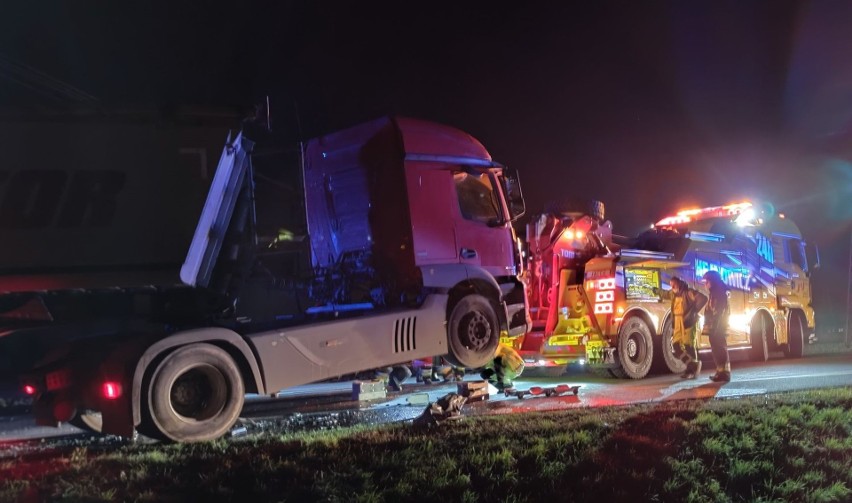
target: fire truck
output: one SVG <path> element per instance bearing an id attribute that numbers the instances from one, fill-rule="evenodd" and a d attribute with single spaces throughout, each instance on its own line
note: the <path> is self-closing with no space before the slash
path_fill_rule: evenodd
<path id="1" fill-rule="evenodd" d="M 614 237 L 612 223 L 603 219 L 603 203 L 596 202 L 585 209 L 556 207 L 527 223 L 527 266 L 526 276 L 533 330 L 513 343 L 526 360 L 527 368 L 560 371 L 568 364 L 583 364 L 603 369 L 614 377 L 642 379 L 651 371 L 682 373 L 686 367 L 673 353 L 670 302 L 664 300 L 663 292 L 674 275 L 701 291 L 700 279 L 709 270 L 718 271 L 729 288 L 730 318 L 727 338 L 729 350 L 748 350 L 751 360 L 766 361 L 771 352 L 781 350 L 787 357 L 801 357 L 805 342 L 814 331 L 815 320 L 809 275 L 818 265 L 818 250 L 810 250 L 796 224 L 766 204 L 742 203 L 681 211 L 664 218 L 633 239 Z M 708 336 L 699 336 L 699 351 L 709 351 Z M 808 261 L 808 253 L 813 251 L 814 261 Z M 704 321 L 699 316 L 699 330 Z"/>

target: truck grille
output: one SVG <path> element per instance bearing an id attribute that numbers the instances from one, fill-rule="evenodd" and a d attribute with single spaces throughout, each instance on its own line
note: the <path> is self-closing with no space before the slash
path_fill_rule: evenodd
<path id="1" fill-rule="evenodd" d="M 394 329 L 394 353 L 402 353 L 414 350 L 416 349 L 416 317 L 408 317 L 395 320 Z"/>

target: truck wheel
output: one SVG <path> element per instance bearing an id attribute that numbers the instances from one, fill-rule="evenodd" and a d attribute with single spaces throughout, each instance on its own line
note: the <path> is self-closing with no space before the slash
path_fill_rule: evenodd
<path id="1" fill-rule="evenodd" d="M 622 367 L 606 369 L 607 373 L 609 377 L 613 377 L 619 379 L 623 379 L 628 377 L 628 376 Z"/>
<path id="2" fill-rule="evenodd" d="M 79 413 L 68 422 L 73 426 L 84 431 L 92 433 L 102 433 L 103 427 L 103 418 L 101 413 L 88 411 L 90 412 Z"/>
<path id="3" fill-rule="evenodd" d="M 802 321 L 802 317 L 797 311 L 791 312 L 790 320 L 788 324 L 788 342 L 783 348 L 785 356 L 791 358 L 799 358 L 803 356 L 804 340 L 804 325 Z"/>
<path id="4" fill-rule="evenodd" d="M 644 320 L 637 316 L 634 316 L 625 321 L 619 333 L 618 346 L 618 361 L 621 366 L 621 372 L 613 372 L 617 375 L 623 374 L 632 379 L 640 379 L 645 377 L 650 369 L 653 357 L 653 338 L 650 329 Z"/>
<path id="5" fill-rule="evenodd" d="M 686 365 L 682 360 L 675 356 L 673 344 L 673 329 L 672 320 L 669 318 L 665 323 L 660 337 L 656 339 L 659 344 L 655 345 L 655 350 L 659 350 L 659 354 L 655 352 L 656 359 L 659 363 L 659 370 L 681 375 L 686 369 Z"/>
<path id="6" fill-rule="evenodd" d="M 202 343 L 181 347 L 165 357 L 152 374 L 147 394 L 148 402 L 147 412 L 151 423 L 164 439 L 181 442 L 206 441 L 220 437 L 235 423 L 242 409 L 244 398 L 244 385 L 237 365 L 227 352 L 216 346 Z"/>
<path id="7" fill-rule="evenodd" d="M 470 368 L 481 368 L 494 358 L 499 341 L 500 331 L 496 313 L 492 305 L 484 296 L 472 294 L 464 297 L 455 305 L 448 320 L 448 337 L 449 353 L 446 358 L 455 366 Z"/>
<path id="8" fill-rule="evenodd" d="M 752 361 L 761 362 L 766 362 L 769 358 L 768 341 L 767 333 L 768 329 L 767 325 L 766 318 L 763 314 L 759 314 L 752 319 L 750 326 L 750 342 L 751 346 L 750 355 Z"/>

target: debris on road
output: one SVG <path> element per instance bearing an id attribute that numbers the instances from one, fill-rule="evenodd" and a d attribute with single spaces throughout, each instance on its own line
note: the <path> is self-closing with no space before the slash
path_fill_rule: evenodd
<path id="1" fill-rule="evenodd" d="M 420 406 L 429 404 L 429 397 L 428 393 L 417 393 L 411 395 L 406 398 L 407 405 Z"/>
<path id="2" fill-rule="evenodd" d="M 534 396 L 544 396 L 548 397 L 561 395 L 566 393 L 571 392 L 576 396 L 580 386 L 571 386 L 564 384 L 560 384 L 560 385 L 549 387 L 534 386 L 524 390 L 520 390 L 513 388 L 506 388 L 503 393 L 508 397 L 515 397 L 522 400 L 526 395 Z"/>
<path id="3" fill-rule="evenodd" d="M 413 420 L 413 424 L 419 426 L 433 426 L 450 419 L 457 419 L 461 417 L 461 410 L 467 399 L 463 396 L 456 393 L 449 393 L 433 403 L 429 404 L 422 414 Z"/>
<path id="4" fill-rule="evenodd" d="M 352 401 L 365 401 L 383 399 L 387 397 L 387 390 L 385 381 L 378 379 L 365 381 L 358 380 L 352 383 Z"/>
<path id="5" fill-rule="evenodd" d="M 479 380 L 477 381 L 471 381 L 461 382 L 457 384 L 458 394 L 466 398 L 467 403 L 489 399 L 489 393 L 488 382 L 484 380 Z"/>

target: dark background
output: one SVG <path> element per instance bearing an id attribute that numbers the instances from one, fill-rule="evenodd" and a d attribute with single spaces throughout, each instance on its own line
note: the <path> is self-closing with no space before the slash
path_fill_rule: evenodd
<path id="1" fill-rule="evenodd" d="M 846 322 L 852 211 L 852 4 L 847 2 L 734 1 L 694 2 L 550 2 L 505 6 L 490 2 L 303 2 L 281 1 L 217 4 L 209 2 L 74 2 L 23 2 L 7 7 L 0 22 L 0 99 L 4 107 L 136 107 L 169 110 L 189 105 L 249 113 L 255 103 L 270 98 L 273 130 L 294 138 L 315 136 L 389 113 L 428 119 L 458 127 L 479 139 L 498 161 L 520 169 L 529 210 L 536 211 L 553 199 L 593 197 L 604 201 L 618 234 L 634 235 L 654 221 L 683 207 L 720 205 L 748 199 L 768 201 L 799 224 L 809 242 L 820 246 L 823 268 L 815 274 L 817 318 L 822 326 L 842 326 Z"/>

